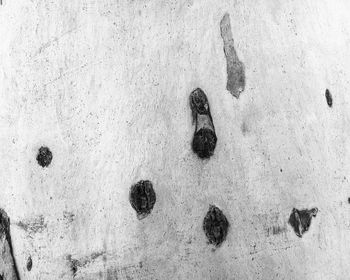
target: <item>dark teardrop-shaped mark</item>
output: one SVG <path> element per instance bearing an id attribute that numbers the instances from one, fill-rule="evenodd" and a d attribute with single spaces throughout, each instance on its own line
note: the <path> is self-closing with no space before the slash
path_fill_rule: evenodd
<path id="1" fill-rule="evenodd" d="M 136 211 L 138 219 L 140 220 L 148 216 L 151 212 L 153 208 L 156 201 L 156 195 L 151 182 L 147 180 L 142 180 L 138 182 L 139 183 L 133 185 L 130 190 L 129 199 L 132 206 L 135 211 Z"/>
<path id="2" fill-rule="evenodd" d="M 222 243 L 226 238 L 229 226 L 229 223 L 227 219 L 221 210 L 217 207 L 213 205 L 210 205 L 209 209 L 204 219 L 203 224 L 203 229 L 210 244 L 212 244 L 216 246 L 217 247 L 221 245 Z"/>
<path id="3" fill-rule="evenodd" d="M 189 99 L 190 99 L 190 107 L 192 112 L 193 122 L 195 125 L 195 131 L 194 136 L 192 142 L 192 149 L 201 159 L 208 158 L 214 154 L 214 150 L 216 146 L 217 139 L 213 122 L 212 116 L 211 116 L 209 103 L 206 94 L 199 88 L 198 88 L 191 92 Z"/>
<path id="4" fill-rule="evenodd" d="M 326 100 L 329 107 L 332 107 L 333 101 L 332 96 L 329 90 L 327 89 L 326 88 L 325 94 Z"/>
<path id="5" fill-rule="evenodd" d="M 30 255 L 27 260 L 27 265 L 26 266 L 28 271 L 31 271 L 33 263 L 32 264 L 32 259 Z"/>
<path id="6" fill-rule="evenodd" d="M 48 147 L 43 147 L 42 145 L 39 150 L 36 159 L 37 161 L 40 166 L 45 167 L 49 166 L 53 158 L 52 153 Z"/>
<path id="7" fill-rule="evenodd" d="M 297 236 L 301 238 L 305 232 L 307 232 L 311 224 L 312 217 L 316 217 L 318 210 L 317 208 L 313 208 L 309 210 L 308 209 L 300 210 L 293 208 L 292 212 L 289 219 L 289 223 L 292 227 Z"/>

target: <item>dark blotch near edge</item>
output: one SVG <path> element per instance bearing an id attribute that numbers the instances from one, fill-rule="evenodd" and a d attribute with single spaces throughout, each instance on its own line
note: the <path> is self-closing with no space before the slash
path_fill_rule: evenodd
<path id="1" fill-rule="evenodd" d="M 317 208 L 313 208 L 309 210 L 308 209 L 300 210 L 293 208 L 292 212 L 289 219 L 289 223 L 292 227 L 297 236 L 301 238 L 304 233 L 307 232 L 311 224 L 312 217 L 316 217 L 318 210 Z"/>
<path id="2" fill-rule="evenodd" d="M 30 255 L 27 260 L 27 265 L 26 266 L 28 271 L 31 271 L 33 263 L 32 264 L 32 259 Z"/>
<path id="3" fill-rule="evenodd" d="M 203 229 L 210 244 L 212 244 L 216 246 L 217 247 L 221 245 L 222 243 L 226 238 L 229 226 L 229 223 L 227 219 L 221 210 L 217 207 L 213 205 L 210 205 L 209 209 L 204 219 L 203 224 Z"/>
<path id="4" fill-rule="evenodd" d="M 20 279 L 15 259 L 14 260 L 13 250 L 10 232 L 10 220 L 7 214 L 4 210 L 0 208 L 0 246 L 1 250 L 0 251 L 0 257 L 4 259 L 2 260 L 6 267 L 0 267 L 0 276 L 3 278 L 16 279 Z"/>
<path id="5" fill-rule="evenodd" d="M 43 167 L 45 167 L 49 166 L 53 158 L 52 153 L 48 147 L 40 147 L 40 148 L 37 155 L 36 159 L 39 165 Z"/>
<path id="6" fill-rule="evenodd" d="M 142 180 L 135 184 L 133 185 L 130 190 L 129 198 L 131 205 L 136 212 L 137 216 L 140 220 L 144 218 L 150 214 L 153 208 L 156 201 L 156 195 L 151 182 L 147 180 Z"/>
<path id="7" fill-rule="evenodd" d="M 332 107 L 333 101 L 332 96 L 329 90 L 327 89 L 326 88 L 325 94 L 326 100 L 329 107 Z"/>

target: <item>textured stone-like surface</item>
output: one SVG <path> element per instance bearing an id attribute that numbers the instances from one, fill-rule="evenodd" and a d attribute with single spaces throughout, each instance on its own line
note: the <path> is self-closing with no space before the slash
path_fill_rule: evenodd
<path id="1" fill-rule="evenodd" d="M 236 279 L 279 280 L 284 279 L 329 280 L 348 279 L 350 274 L 350 223 L 349 198 L 350 142 L 350 54 L 350 2 L 346 0 L 295 1 L 191 0 L 165 1 L 67 0 L 55 1 L 3 0 L 0 10 L 0 172 L 1 187 L 0 204 L 10 218 L 13 249 L 21 279 L 72 279 L 72 266 L 67 257 L 79 261 L 75 279 Z M 193 127 L 188 99 L 189 93 L 199 86 L 207 94 L 218 140 L 213 157 L 205 161 L 199 160 L 192 150 Z M 226 91 L 227 68 L 219 22 L 229 12 L 235 51 L 245 66 L 246 86 L 238 101 Z M 138 221 L 129 202 L 130 185 L 149 177 L 156 189 L 157 201 L 151 215 Z M 218 205 L 231 224 L 226 239 L 213 253 L 202 228 L 203 219 L 210 204 Z M 287 223 L 292 209 L 310 209 L 316 206 L 320 210 L 303 238 L 299 238 Z M 47 169 L 38 165 L 36 155 L 43 144 L 53 152 L 53 159 Z M 333 106 L 329 109 L 325 96 L 326 88 L 333 95 Z M 26 267 L 29 254 L 34 262 L 30 272 Z M 90 258 L 101 252 L 100 257 Z"/>

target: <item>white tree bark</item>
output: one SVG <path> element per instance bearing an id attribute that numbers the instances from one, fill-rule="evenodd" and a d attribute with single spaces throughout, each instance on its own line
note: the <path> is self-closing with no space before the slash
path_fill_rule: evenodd
<path id="1" fill-rule="evenodd" d="M 45 1 L 41 0 L 3 0 L 0 9 L 0 204 L 9 217 L 12 248 L 20 279 L 286 279 L 329 280 L 348 279 L 350 274 L 350 203 L 349 175 L 350 165 L 350 76 L 350 2 L 346 0 L 295 1 L 191 0 L 156 1 L 78 0 Z M 194 128 L 189 101 L 190 92 L 200 87 L 207 96 L 217 139 L 214 154 L 208 159 L 200 159 L 191 149 Z M 129 201 L 130 188 L 142 179 L 152 182 L 156 197 L 153 209 L 140 220 Z M 209 235 L 203 231 L 203 221 L 211 205 L 217 206 L 229 222 L 226 239 L 222 243 L 216 240 L 221 233 L 218 227 Z M 239 60 L 244 66 L 245 81 L 235 83 L 237 99 L 227 89 L 228 67 Z M 225 14 L 229 14 L 232 37 L 226 41 L 233 44 L 237 60 L 228 64 L 220 24 Z M 44 153 L 41 167 L 37 160 L 40 147 L 46 147 L 52 152 L 52 161 Z M 0 244 L 1 255 L 7 254 L 9 249 L 2 237 Z M 2 256 L 0 272 L 10 264 Z M 296 222 L 295 231 L 288 222 L 292 213 L 292 224 Z M 208 245 L 208 236 L 214 236 L 215 241 Z M 310 226 L 305 213 L 312 215 Z M 145 200 L 142 207 L 151 204 Z"/>

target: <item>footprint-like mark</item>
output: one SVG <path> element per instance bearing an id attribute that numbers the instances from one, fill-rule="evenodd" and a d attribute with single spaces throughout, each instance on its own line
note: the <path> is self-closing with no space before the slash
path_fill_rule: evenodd
<path id="1" fill-rule="evenodd" d="M 196 88 L 190 95 L 190 106 L 192 111 L 193 121 L 195 124 L 195 131 L 192 143 L 192 149 L 201 159 L 208 158 L 214 154 L 214 150 L 216 146 L 217 139 L 214 126 L 212 117 L 210 111 L 209 103 L 206 95 L 200 88 Z"/>

